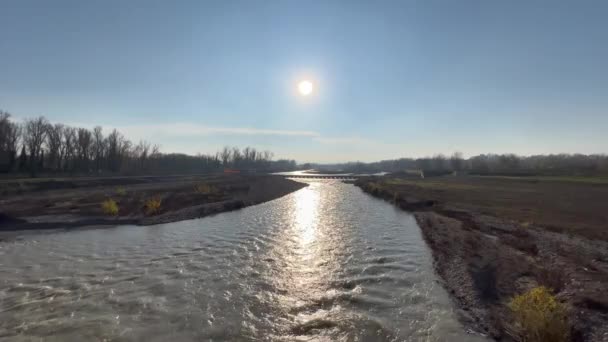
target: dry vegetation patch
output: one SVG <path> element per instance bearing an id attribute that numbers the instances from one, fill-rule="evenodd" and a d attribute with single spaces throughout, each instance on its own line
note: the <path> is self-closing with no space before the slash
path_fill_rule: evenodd
<path id="1" fill-rule="evenodd" d="M 195 185 L 194 190 L 197 194 L 206 195 L 214 195 L 219 193 L 219 189 L 216 187 L 207 183 L 202 183 Z"/>
<path id="2" fill-rule="evenodd" d="M 112 199 L 107 199 L 102 202 L 101 207 L 104 214 L 111 216 L 117 216 L 119 212 L 119 208 L 117 202 Z"/>
<path id="3" fill-rule="evenodd" d="M 569 334 L 570 328 L 568 323 L 566 306 L 558 301 L 548 288 L 543 286 L 539 286 L 528 291 L 511 299 L 508 305 L 512 312 L 515 325 L 523 341 L 532 342 L 565 342 L 570 340 Z"/>
<path id="4" fill-rule="evenodd" d="M 144 205 L 144 207 L 146 215 L 154 215 L 159 213 L 161 209 L 162 200 L 160 196 L 154 196 L 156 197 L 146 199 Z"/>

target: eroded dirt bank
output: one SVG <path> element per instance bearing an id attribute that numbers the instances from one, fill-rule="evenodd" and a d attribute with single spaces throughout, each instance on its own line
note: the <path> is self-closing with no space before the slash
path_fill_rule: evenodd
<path id="1" fill-rule="evenodd" d="M 94 225 L 140 224 L 145 225 L 172 222 L 201 217 L 217 213 L 241 208 L 278 198 L 307 185 L 277 176 L 263 175 L 209 175 L 207 176 L 179 176 L 131 177 L 29 180 L 13 180 L 0 183 L 0 231 L 13 231 L 31 229 L 71 228 Z M 102 209 L 102 203 L 107 200 L 115 201 L 118 209 L 117 215 L 110 215 Z M 146 202 L 151 199 L 160 199 L 159 209 L 151 213 L 146 206 Z"/>
<path id="2" fill-rule="evenodd" d="M 534 185 L 525 184 L 526 191 L 507 180 L 497 186 L 475 187 L 475 180 L 450 180 L 443 184 L 441 180 L 408 180 L 404 181 L 366 177 L 355 184 L 372 195 L 385 199 L 414 214 L 434 257 L 436 270 L 443 280 L 446 287 L 462 310 L 462 319 L 469 326 L 498 340 L 516 340 L 517 332 L 512 323 L 511 312 L 505 304 L 514 296 L 541 284 L 551 288 L 559 300 L 567 304 L 572 341 L 608 341 L 608 239 L 590 239 L 585 236 L 606 236 L 601 224 L 602 211 L 585 219 L 586 207 L 581 210 L 567 206 L 561 199 L 578 196 L 571 192 L 577 186 L 565 185 L 564 190 L 571 196 L 559 196 L 559 184 L 551 184 L 551 193 L 544 196 L 544 203 L 527 209 L 531 211 L 563 206 L 574 220 L 562 219 L 562 224 L 553 225 L 548 229 L 542 225 L 543 217 L 551 217 L 551 212 L 543 212 L 535 216 L 523 210 L 522 220 L 517 220 L 517 213 L 521 204 L 517 204 L 519 193 L 524 203 L 539 193 L 533 195 Z M 584 231 L 579 227 L 595 227 L 594 231 Z M 581 185 L 579 196 L 589 189 Z M 563 212 L 555 212 L 554 216 L 559 217 Z M 570 227 L 578 222 L 580 226 Z M 541 186 L 536 191 L 543 191 Z"/>

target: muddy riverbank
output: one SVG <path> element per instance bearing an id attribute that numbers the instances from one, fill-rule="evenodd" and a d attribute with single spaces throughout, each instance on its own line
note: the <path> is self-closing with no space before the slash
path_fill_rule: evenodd
<path id="1" fill-rule="evenodd" d="M 109 178 L 77 178 L 22 180 L 3 181 L 0 185 L 2 196 L 0 203 L 0 231 L 13 231 L 37 229 L 70 228 L 94 225 L 113 225 L 130 224 L 147 225 L 172 222 L 207 216 L 213 214 L 237 209 L 275 199 L 302 188 L 307 185 L 277 176 L 260 175 L 208 175 L 202 176 L 115 177 Z M 115 202 L 117 211 L 113 214 L 104 211 L 102 203 L 109 200 Z M 159 200 L 159 206 L 152 213 L 145 203 L 151 200 Z"/>
<path id="2" fill-rule="evenodd" d="M 588 237 L 606 237 L 606 225 L 601 224 L 606 211 L 594 203 L 580 203 L 574 207 L 568 202 L 581 197 L 601 196 L 608 188 L 583 184 L 528 182 L 517 180 L 490 180 L 454 177 L 422 180 L 368 178 L 359 180 L 356 184 L 366 192 L 389 201 L 403 209 L 414 213 L 425 239 L 432 250 L 436 270 L 443 280 L 445 286 L 461 309 L 461 317 L 469 326 L 498 340 L 516 339 L 518 329 L 512 324 L 511 313 L 506 304 L 514 296 L 541 285 L 552 289 L 559 301 L 568 305 L 572 341 L 606 341 L 608 337 L 608 240 Z"/>

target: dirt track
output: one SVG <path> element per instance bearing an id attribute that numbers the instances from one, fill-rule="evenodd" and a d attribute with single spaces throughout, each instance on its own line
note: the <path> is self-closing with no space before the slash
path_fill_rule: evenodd
<path id="1" fill-rule="evenodd" d="M 520 180 L 464 178 L 440 178 L 423 180 L 370 178 L 357 181 L 357 185 L 370 194 L 389 200 L 405 210 L 413 212 L 433 253 L 437 271 L 444 281 L 445 286 L 462 309 L 462 318 L 468 325 L 499 340 L 510 340 L 517 334 L 510 322 L 510 313 L 505 304 L 511 297 L 535 286 L 542 285 L 552 288 L 560 300 L 569 305 L 572 341 L 608 341 L 608 243 L 606 237 L 605 206 L 587 202 L 591 199 L 605 203 L 608 186 L 586 184 L 527 182 Z"/>

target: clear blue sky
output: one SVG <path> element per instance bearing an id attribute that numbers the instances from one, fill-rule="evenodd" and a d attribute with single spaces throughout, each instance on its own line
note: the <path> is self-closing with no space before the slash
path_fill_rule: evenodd
<path id="1" fill-rule="evenodd" d="M 525 154 L 571 152 L 608 153 L 608 1 L 450 1 L 289 1 L 248 0 L 244 1 L 123 1 L 1 0 L 0 5 L 0 107 L 20 118 L 44 115 L 52 121 L 91 126 L 117 127 L 132 140 L 144 139 L 161 144 L 164 152 L 212 152 L 224 145 L 249 145 L 274 151 L 277 156 L 306 161 L 372 160 L 462 151 L 466 155 L 492 152 Z M 305 98 L 296 94 L 296 82 L 305 77 L 315 82 L 314 94 Z"/>

